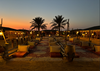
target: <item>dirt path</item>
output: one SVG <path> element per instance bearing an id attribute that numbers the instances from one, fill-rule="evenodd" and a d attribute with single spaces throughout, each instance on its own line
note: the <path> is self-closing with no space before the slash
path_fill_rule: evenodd
<path id="1" fill-rule="evenodd" d="M 13 61 L 9 62 L 5 65 L 0 65 L 0 71 L 100 71 L 100 62 L 81 62 L 77 61 L 79 62 L 75 61 L 73 62 L 59 61 L 28 61 L 30 62 L 26 61 Z"/>

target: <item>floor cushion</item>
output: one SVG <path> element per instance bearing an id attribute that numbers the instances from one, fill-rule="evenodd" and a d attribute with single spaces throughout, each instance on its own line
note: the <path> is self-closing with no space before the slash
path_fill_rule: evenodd
<path id="1" fill-rule="evenodd" d="M 28 53 L 26 52 L 19 52 L 21 51 L 15 53 L 11 56 L 14 57 L 23 57 Z"/>
<path id="2" fill-rule="evenodd" d="M 62 57 L 61 53 L 59 52 L 50 52 L 50 57 Z"/>

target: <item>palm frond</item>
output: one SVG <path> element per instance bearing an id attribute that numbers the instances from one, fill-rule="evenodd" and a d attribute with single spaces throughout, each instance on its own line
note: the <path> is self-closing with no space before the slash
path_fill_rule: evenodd
<path id="1" fill-rule="evenodd" d="M 46 24 L 42 24 L 44 25 L 41 25 L 41 29 L 46 29 L 47 28 Z"/>
<path id="2" fill-rule="evenodd" d="M 36 17 L 35 20 L 34 18 L 32 22 L 29 22 L 33 24 L 30 26 L 30 28 L 33 27 L 32 29 L 38 28 L 38 32 L 41 27 L 42 25 L 42 28 L 46 28 L 46 23 L 43 27 L 42 23 L 43 24 L 45 19 L 43 19 L 40 17 Z"/>
<path id="3" fill-rule="evenodd" d="M 61 23 L 67 22 L 67 19 L 63 20 L 62 21 Z"/>
<path id="4" fill-rule="evenodd" d="M 60 25 L 64 25 L 64 26 L 68 23 L 63 23 Z"/>
<path id="5" fill-rule="evenodd" d="M 36 29 L 34 28 L 38 28 L 38 26 L 34 26 L 31 30 Z"/>
<path id="6" fill-rule="evenodd" d="M 59 26 L 64 29 L 66 29 L 62 26 Z"/>
<path id="7" fill-rule="evenodd" d="M 50 27 L 57 26 L 57 23 L 53 23 Z"/>
<path id="8" fill-rule="evenodd" d="M 54 21 L 49 24 L 51 24 L 56 23 Z"/>
<path id="9" fill-rule="evenodd" d="M 56 29 L 60 29 L 59 28 L 58 26 L 54 26 L 52 29 L 52 30 Z"/>
<path id="10" fill-rule="evenodd" d="M 38 25 L 35 23 L 31 23 L 33 24 L 30 26 L 30 28 L 33 27 Z"/>

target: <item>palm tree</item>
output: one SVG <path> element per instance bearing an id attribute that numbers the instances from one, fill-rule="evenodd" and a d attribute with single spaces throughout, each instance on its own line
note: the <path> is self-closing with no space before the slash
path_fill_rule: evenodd
<path id="1" fill-rule="evenodd" d="M 59 30 L 59 37 L 60 35 L 60 28 L 64 28 L 65 30 L 64 26 L 68 23 L 66 23 L 67 19 L 64 20 L 64 16 L 63 18 L 62 15 L 57 15 L 59 16 L 55 16 L 55 17 L 51 23 L 49 24 L 53 24 L 50 26 L 53 27 L 52 30 L 57 29 Z"/>
<path id="2" fill-rule="evenodd" d="M 43 19 L 40 17 L 36 17 L 35 20 L 34 18 L 32 22 L 29 22 L 33 24 L 29 27 L 33 29 L 30 30 L 32 30 L 36 28 L 38 29 L 38 33 L 40 37 L 40 27 L 42 29 L 46 29 L 47 28 L 46 24 L 42 24 L 44 23 L 44 19 Z"/>

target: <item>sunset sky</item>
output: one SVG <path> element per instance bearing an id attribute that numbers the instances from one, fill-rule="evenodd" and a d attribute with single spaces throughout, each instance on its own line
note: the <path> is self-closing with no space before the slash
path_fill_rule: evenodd
<path id="1" fill-rule="evenodd" d="M 58 15 L 62 15 L 65 19 L 70 19 L 70 29 L 75 29 L 79 28 L 77 29 L 82 29 L 94 26 L 100 25 L 99 22 L 99 4 L 100 4 L 99 0 L 0 0 L 0 19 L 3 18 L 3 27 L 8 27 L 16 29 L 28 29 L 29 31 L 31 24 L 30 22 L 36 17 L 41 17 L 46 20 L 45 21 L 44 23 L 48 23 L 48 29 L 52 29 L 50 27 L 50 22 L 52 22 L 53 18 Z M 67 27 L 66 25 L 65 28 Z"/>

